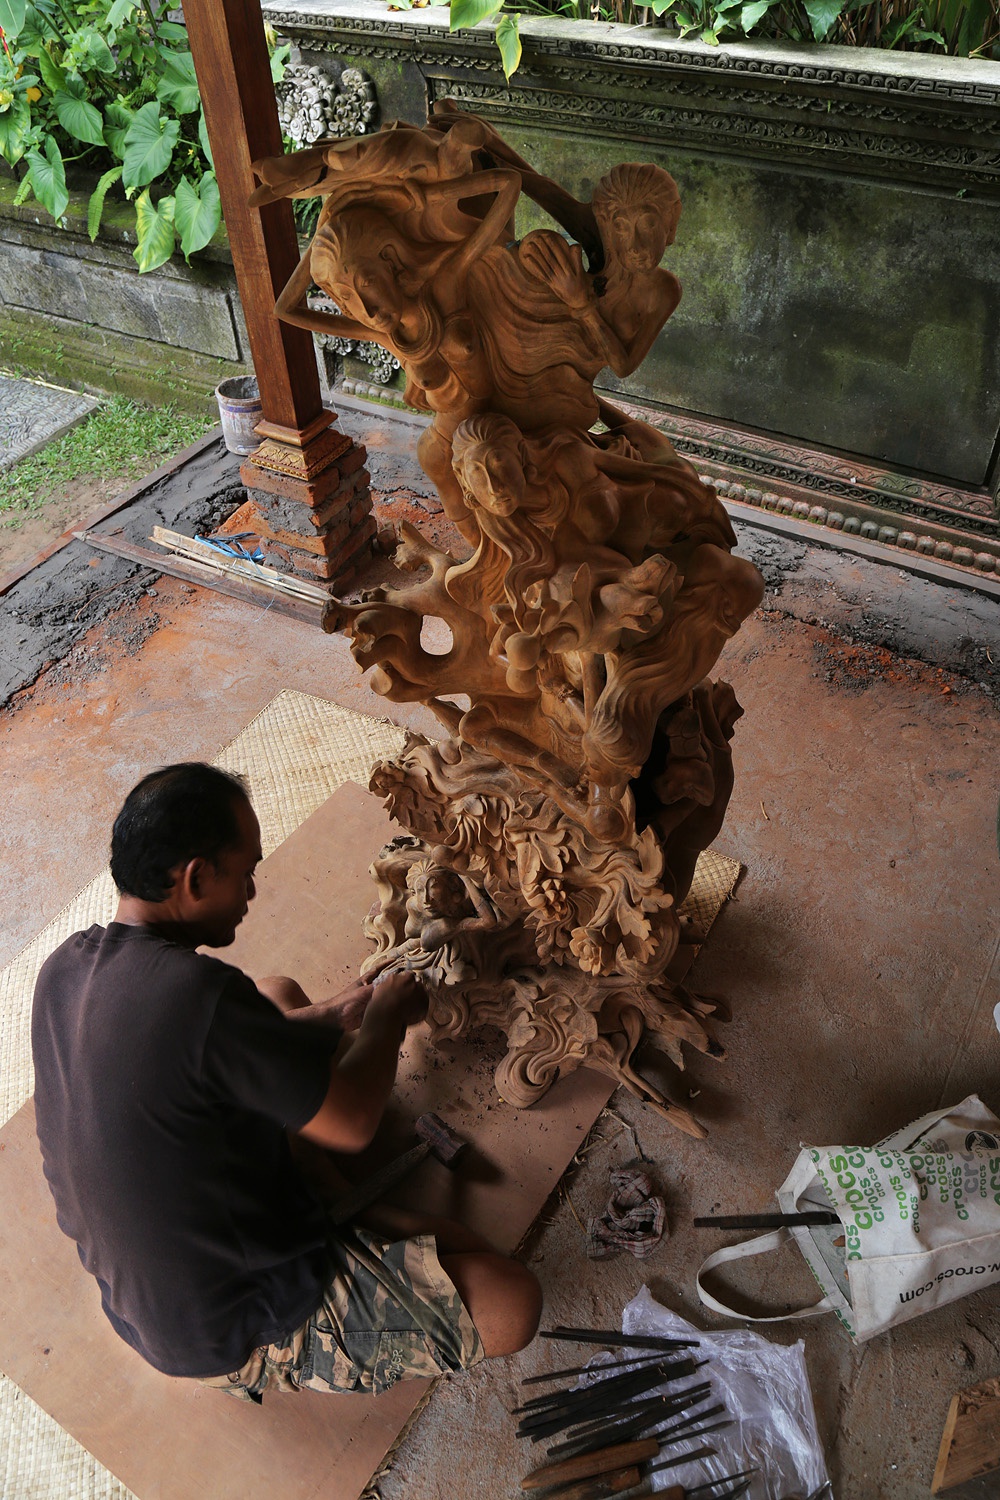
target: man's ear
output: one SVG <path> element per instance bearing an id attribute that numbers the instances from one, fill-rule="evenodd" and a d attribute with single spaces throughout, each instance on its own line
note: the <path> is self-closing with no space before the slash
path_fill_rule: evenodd
<path id="1" fill-rule="evenodd" d="M 205 875 L 208 861 L 199 856 L 192 859 L 178 869 L 175 875 L 173 893 L 183 899 L 197 902 L 201 900 L 205 893 Z"/>

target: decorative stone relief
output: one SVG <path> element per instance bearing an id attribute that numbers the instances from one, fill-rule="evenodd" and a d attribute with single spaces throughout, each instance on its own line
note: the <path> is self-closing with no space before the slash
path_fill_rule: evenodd
<path id="1" fill-rule="evenodd" d="M 360 69 L 348 68 L 343 70 L 339 83 L 316 65 L 291 64 L 286 67 L 282 81 L 276 86 L 279 120 L 283 134 L 300 147 L 306 147 L 322 139 L 351 137 L 364 134 L 371 129 L 378 112 L 376 92 L 373 84 Z"/>
<path id="2" fill-rule="evenodd" d="M 896 55 L 893 69 L 866 65 L 855 49 L 840 49 L 841 57 L 831 61 L 829 47 L 814 57 L 806 50 L 775 45 L 711 48 L 648 33 L 638 42 L 634 28 L 589 28 L 584 22 L 535 32 L 529 17 L 521 25 L 525 59 L 512 82 L 504 80 L 491 35 L 468 32 L 453 36 L 433 22 L 376 17 L 344 0 L 320 19 L 311 11 L 265 4 L 269 22 L 310 49 L 361 59 L 392 59 L 417 65 L 426 76 L 432 99 L 451 95 L 500 125 L 534 125 L 546 118 L 562 128 L 624 135 L 646 132 L 697 149 L 722 145 L 735 154 L 863 172 L 943 186 L 996 186 L 1000 175 L 1000 90 L 991 79 L 909 66 L 906 55 Z"/>
<path id="3" fill-rule="evenodd" d="M 655 427 L 596 397 L 592 381 L 606 364 L 623 377 L 639 365 L 681 295 L 676 278 L 659 264 L 675 235 L 681 205 L 673 178 L 656 165 L 621 165 L 601 179 L 590 202 L 580 202 L 517 155 L 486 122 L 439 103 L 425 128 L 397 122 L 371 138 L 326 144 L 254 165 L 262 184 L 251 201 L 324 196 L 316 235 L 276 305 L 285 320 L 335 338 L 375 341 L 402 365 L 408 402 L 433 414 L 417 452 L 466 548 L 447 552 L 404 523 L 395 559 L 402 581 L 332 605 L 329 628 L 344 629 L 375 690 L 394 701 L 427 703 L 449 732 L 439 743 L 412 736 L 401 756 L 376 768 L 371 783 L 405 831 L 375 861 L 381 911 L 369 925 L 378 947 L 366 970 L 418 969 L 429 987 L 431 1035 L 440 1039 L 489 1025 L 505 1031 L 509 1050 L 496 1075 L 500 1094 L 517 1105 L 532 1104 L 558 1076 L 584 1064 L 607 1072 L 694 1135 L 702 1128 L 635 1071 L 632 1054 L 645 1034 L 682 1065 L 682 1044 L 718 1054 L 707 1020 L 714 1008 L 668 976 L 682 934 L 678 909 L 690 886 L 699 852 L 717 837 L 733 786 L 729 740 L 741 711 L 731 687 L 708 677 L 722 648 L 763 596 L 758 570 L 734 554 L 735 535 L 719 498 Z M 523 191 L 564 228 L 513 238 L 513 209 Z M 315 305 L 314 284 L 338 311 Z"/>

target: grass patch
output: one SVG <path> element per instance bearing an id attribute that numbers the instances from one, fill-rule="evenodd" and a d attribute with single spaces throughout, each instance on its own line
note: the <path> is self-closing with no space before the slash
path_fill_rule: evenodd
<path id="1" fill-rule="evenodd" d="M 156 408 L 143 406 L 117 395 L 102 403 L 86 420 L 33 455 L 20 459 L 0 479 L 0 513 L 38 509 L 48 500 L 59 496 L 70 482 L 84 480 L 121 480 L 122 486 L 143 476 L 165 459 L 191 444 L 217 422 L 213 416 L 179 412 L 171 405 Z"/>

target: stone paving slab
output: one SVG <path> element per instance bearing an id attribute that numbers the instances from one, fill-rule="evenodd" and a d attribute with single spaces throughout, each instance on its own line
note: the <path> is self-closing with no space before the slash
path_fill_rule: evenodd
<path id="1" fill-rule="evenodd" d="M 86 418 L 99 405 L 95 398 L 76 391 L 66 390 L 43 383 L 0 374 L 0 472 L 9 468 L 17 461 L 36 451 Z"/>

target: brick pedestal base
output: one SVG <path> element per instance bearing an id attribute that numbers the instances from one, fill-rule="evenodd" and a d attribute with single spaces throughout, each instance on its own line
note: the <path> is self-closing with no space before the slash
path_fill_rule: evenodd
<path id="1" fill-rule="evenodd" d="M 247 504 L 231 520 L 228 528 L 255 532 L 268 566 L 335 588 L 349 583 L 370 557 L 376 529 L 371 507 L 365 448 L 329 426 L 300 448 L 266 436 L 258 449 L 242 464 L 240 472 L 248 494 Z"/>

